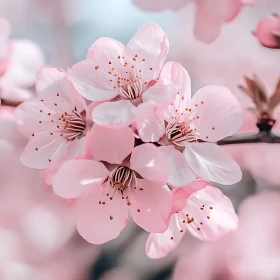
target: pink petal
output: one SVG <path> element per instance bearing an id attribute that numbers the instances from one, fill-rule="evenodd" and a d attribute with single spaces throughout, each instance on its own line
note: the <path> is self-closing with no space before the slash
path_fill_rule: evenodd
<path id="1" fill-rule="evenodd" d="M 121 101 L 111 102 L 106 102 L 99 105 L 94 108 L 92 117 L 94 122 L 100 125 L 111 126 L 127 126 L 131 124 L 134 120 L 135 116 L 134 117 L 135 107 L 130 101 L 126 100 L 119 100 Z"/>
<path id="2" fill-rule="evenodd" d="M 86 240 L 91 243 L 96 244 L 102 244 L 116 238 L 127 224 L 128 214 L 128 208 L 126 204 L 121 200 L 109 200 L 104 204 L 100 204 L 100 196 L 92 194 L 88 194 L 81 203 L 79 207 L 78 213 L 77 224 L 77 228 L 81 236 Z"/>
<path id="3" fill-rule="evenodd" d="M 158 106 L 166 106 L 170 104 L 175 99 L 177 91 L 176 92 L 176 87 L 173 85 L 165 85 L 161 80 L 154 85 L 152 86 L 142 94 L 143 102 L 147 102 L 151 101 L 155 103 Z"/>
<path id="4" fill-rule="evenodd" d="M 131 129 L 127 127 L 113 129 L 96 125 L 94 125 L 90 131 L 90 135 L 91 139 L 90 138 L 89 145 L 90 145 L 89 149 L 94 159 L 100 161 L 104 161 L 108 162 L 112 164 L 121 164 L 126 157 L 131 153 L 134 147 L 135 140 L 134 135 Z"/>
<path id="5" fill-rule="evenodd" d="M 64 198 L 74 198 L 78 197 L 92 189 L 100 187 L 104 180 L 108 177 L 109 173 L 107 169 L 102 163 L 90 160 L 71 160 L 62 165 L 62 166 L 57 173 L 54 178 L 53 185 L 53 189 L 56 194 Z"/>
<path id="6" fill-rule="evenodd" d="M 192 194 L 187 201 L 185 208 L 183 210 L 185 214 L 188 214 L 189 219 L 193 218 L 195 220 L 190 223 L 186 223 L 186 225 L 191 234 L 200 239 L 206 241 L 215 240 L 221 238 L 229 232 L 237 229 L 238 223 L 238 217 L 235 212 L 231 202 L 229 198 L 223 195 L 223 193 L 218 189 L 211 186 L 207 186 L 207 187 Z"/>
<path id="7" fill-rule="evenodd" d="M 161 109 L 157 108 L 156 104 L 155 104 L 151 102 L 146 102 L 148 103 L 143 103 L 139 105 L 136 109 L 135 118 L 136 116 L 137 127 L 138 133 L 143 142 L 155 142 L 159 140 L 164 135 L 165 131 L 165 127 L 163 115 L 164 112 Z"/>
<path id="8" fill-rule="evenodd" d="M 132 217 L 135 223 L 136 223 L 145 230 L 149 232 L 163 232 L 167 229 L 172 207 L 172 193 L 167 186 L 164 186 L 160 183 L 154 182 L 150 180 L 144 179 L 137 179 L 137 189 L 131 189 L 128 195 L 131 204 L 130 208 Z"/>
<path id="9" fill-rule="evenodd" d="M 233 134 L 239 129 L 243 122 L 243 118 L 241 106 L 235 97 L 231 93 L 227 88 L 219 86 L 207 86 L 202 88 L 197 91 L 192 99 L 191 106 L 192 110 L 192 114 L 191 116 L 195 119 L 192 124 L 200 135 L 200 137 L 202 140 L 214 142 L 224 138 Z"/>
<path id="10" fill-rule="evenodd" d="M 273 17 L 268 17 L 261 20 L 259 22 L 256 29 L 255 34 L 261 44 L 266 47 L 273 48 L 280 48 L 280 41 L 272 33 L 280 30 L 280 17 L 278 16 L 271 16 Z"/>
<path id="11" fill-rule="evenodd" d="M 8 61 L 10 49 L 10 42 L 8 39 L 8 38 L 10 34 L 10 26 L 9 22 L 2 18 L 0 18 L 0 62 L 1 68 L 3 67 L 0 72 L 2 74 L 5 70 L 6 72 L 7 64 L 9 63 Z"/>
<path id="12" fill-rule="evenodd" d="M 94 64 L 92 61 L 84 60 L 72 66 L 71 71 L 70 69 L 69 74 L 76 86 L 81 95 L 85 98 L 92 101 L 102 101 L 109 100 L 113 98 L 118 95 L 118 90 L 113 88 L 115 85 L 112 81 L 111 83 L 109 78 L 107 72 L 104 72 L 98 68 L 98 70 L 94 69 L 99 66 Z M 110 66 L 108 62 L 106 63 Z"/>
<path id="13" fill-rule="evenodd" d="M 257 3 L 258 0 L 240 0 L 240 2 L 246 5 L 252 5 L 256 3 Z"/>
<path id="14" fill-rule="evenodd" d="M 223 22 L 224 21 L 219 18 L 214 17 L 210 15 L 209 15 L 207 10 L 205 9 L 204 4 L 207 1 L 200 0 L 197 4 L 196 14 L 194 26 L 194 35 L 198 40 L 209 44 L 213 42 L 219 35 L 221 30 L 221 26 Z"/>
<path id="15" fill-rule="evenodd" d="M 37 77 L 36 88 L 38 97 L 43 103 L 47 107 L 52 110 L 60 112 L 72 112 L 73 107 L 78 107 L 76 111 L 80 112 L 83 110 L 81 102 L 77 97 L 79 94 L 67 74 L 62 69 L 45 67 L 38 73 Z"/>
<path id="16" fill-rule="evenodd" d="M 166 0 L 152 0 L 154 1 L 146 0 L 133 0 L 136 6 L 144 10 L 151 11 L 161 11 L 167 9 L 169 9 L 173 11 L 176 11 L 185 6 L 187 1 L 185 0 L 172 0 L 174 1 Z"/>
<path id="17" fill-rule="evenodd" d="M 168 164 L 168 183 L 175 187 L 181 187 L 186 185 L 193 181 L 196 177 L 195 175 L 190 168 L 183 154 L 174 148 L 174 146 L 161 146 L 163 147 L 159 147 L 159 149 L 165 157 Z"/>
<path id="18" fill-rule="evenodd" d="M 242 4 L 237 0 L 226 0 L 222 1 L 216 0 L 207 1 L 201 0 L 196 0 L 197 6 L 196 17 L 195 24 L 194 33 L 198 40 L 205 41 L 203 42 L 209 43 L 213 42 L 218 36 L 220 32 L 221 26 L 224 22 L 228 22 L 233 20 L 237 16 L 240 11 Z"/>
<path id="19" fill-rule="evenodd" d="M 184 232 L 180 232 L 181 228 L 180 230 L 177 225 L 182 223 L 181 220 L 177 219 L 177 215 L 171 215 L 170 220 L 168 228 L 164 233 L 151 233 L 148 238 L 146 243 L 146 247 L 145 250 L 148 257 L 152 259 L 157 259 L 162 258 L 166 256 L 173 250 L 177 247 L 181 240 L 184 235 Z"/>
<path id="20" fill-rule="evenodd" d="M 167 62 L 163 67 L 161 72 L 160 75 L 160 80 L 164 82 L 164 84 L 172 84 L 176 89 L 176 93 L 180 92 L 175 97 L 175 101 L 173 101 L 175 107 L 181 111 L 188 107 L 191 97 L 191 83 L 189 75 L 185 68 L 179 63 L 177 62 Z"/>
<path id="21" fill-rule="evenodd" d="M 44 175 L 43 173 L 44 178 L 44 182 L 48 185 L 52 185 L 53 183 L 54 176 L 55 176 L 57 172 L 64 163 L 70 160 L 76 159 L 80 157 L 83 153 L 85 148 L 86 137 L 82 137 L 82 138 L 70 142 L 72 143 L 68 143 L 67 148 L 67 153 L 60 153 L 56 156 L 54 161 L 44 169 Z"/>
<path id="22" fill-rule="evenodd" d="M 26 87 L 33 86 L 35 82 L 37 72 L 44 66 L 45 62 L 44 55 L 42 51 L 37 44 L 27 40 L 12 40 L 12 48 L 8 67 L 5 73 L 1 78 L 1 82 L 4 86 L 4 84 L 11 85 L 11 84 L 16 85 L 20 87 Z"/>
<path id="23" fill-rule="evenodd" d="M 45 133 L 52 132 L 57 130 L 56 124 L 49 121 L 55 116 L 55 112 L 45 107 L 43 103 L 36 98 L 33 99 L 29 100 L 22 103 L 15 109 L 15 113 L 17 118 L 17 123 L 22 133 L 29 138 L 31 138 L 33 134 L 41 133 Z"/>
<path id="24" fill-rule="evenodd" d="M 42 134 L 36 135 L 31 138 L 21 155 L 20 159 L 21 163 L 31 168 L 42 169 L 47 167 L 52 162 L 56 160 L 56 157 L 62 157 L 62 155 L 66 156 L 69 151 L 68 150 L 70 143 L 68 143 L 67 139 L 56 134 L 51 135 L 48 133 Z M 78 140 L 73 140 L 76 141 Z"/>
<path id="25" fill-rule="evenodd" d="M 148 82 L 156 78 L 157 78 L 166 59 L 168 52 L 169 48 L 169 44 L 168 39 L 164 31 L 156 24 L 152 22 L 148 22 L 141 27 L 132 38 L 127 45 L 125 49 L 125 55 L 131 58 L 130 64 L 134 65 L 136 69 L 141 70 L 141 77 L 143 82 Z M 132 59 L 136 56 L 135 60 Z M 153 34 L 153 36 L 150 35 Z"/>
<path id="26" fill-rule="evenodd" d="M 193 143 L 187 145 L 184 152 L 185 157 L 189 164 L 192 170 L 199 176 L 203 179 L 216 182 L 221 184 L 228 185 L 233 184 L 239 182 L 242 178 L 242 173 L 239 166 L 227 153 L 223 148 L 213 143 Z"/>
<path id="27" fill-rule="evenodd" d="M 186 203 L 186 199 L 193 193 L 206 187 L 209 183 L 209 182 L 203 180 L 199 180 L 199 179 L 194 181 L 188 185 L 182 188 L 176 189 L 173 193 L 173 206 L 172 213 L 175 213 L 180 211 L 184 207 Z"/>
<path id="28" fill-rule="evenodd" d="M 168 180 L 168 168 L 167 163 L 165 157 L 158 148 L 153 144 L 147 143 L 142 145 L 135 147 L 132 152 L 130 161 L 132 169 L 139 173 L 143 178 L 157 181 L 165 184 Z"/>

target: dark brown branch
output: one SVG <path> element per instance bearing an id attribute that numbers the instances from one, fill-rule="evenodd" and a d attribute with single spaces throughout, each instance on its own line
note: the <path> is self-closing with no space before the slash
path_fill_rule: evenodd
<path id="1" fill-rule="evenodd" d="M 277 135 L 271 132 L 260 132 L 256 133 L 244 134 L 239 134 L 231 136 L 217 142 L 218 145 L 240 144 L 260 143 L 280 143 L 280 136 Z"/>

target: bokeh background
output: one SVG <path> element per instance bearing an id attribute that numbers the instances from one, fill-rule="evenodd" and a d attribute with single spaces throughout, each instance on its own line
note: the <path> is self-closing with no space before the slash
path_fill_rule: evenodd
<path id="1" fill-rule="evenodd" d="M 263 144 L 233 145 L 225 147 L 243 168 L 243 181 L 233 186 L 219 186 L 232 201 L 240 218 L 239 229 L 221 240 L 209 243 L 199 241 L 187 234 L 177 250 L 162 260 L 149 260 L 145 254 L 145 244 L 148 234 L 132 223 L 121 233 L 120 237 L 102 246 L 95 246 L 86 242 L 77 234 L 74 216 L 66 201 L 54 195 L 51 188 L 43 184 L 42 171 L 32 170 L 20 164 L 19 157 L 27 141 L 17 129 L 13 107 L 0 106 L 0 280 L 169 280 L 280 280 L 280 144 Z M 150 12 L 141 10 L 130 0 L 0 0 L 0 16 L 8 20 L 12 27 L 12 38 L 30 39 L 38 44 L 46 55 L 47 65 L 66 69 L 76 62 L 85 58 L 86 52 L 93 42 L 100 37 L 111 37 L 126 43 L 141 25 L 148 21 L 154 21 L 164 29 L 170 41 L 170 49 L 168 60 L 178 60 L 188 71 L 191 77 L 193 93 L 201 86 L 212 84 L 228 86 L 244 107 L 245 120 L 242 132 L 255 130 L 255 119 L 245 109 L 251 102 L 238 88 L 244 75 L 257 74 L 265 83 L 270 94 L 280 76 L 280 50 L 263 48 L 252 33 L 259 20 L 273 13 L 280 12 L 280 0 L 259 0 L 256 5 L 243 8 L 234 21 L 223 25 L 220 36 L 211 44 L 200 42 L 193 36 L 193 26 L 196 6 L 190 1 L 179 11 Z M 280 132 L 280 114 L 276 112 L 276 121 L 275 132 Z"/>

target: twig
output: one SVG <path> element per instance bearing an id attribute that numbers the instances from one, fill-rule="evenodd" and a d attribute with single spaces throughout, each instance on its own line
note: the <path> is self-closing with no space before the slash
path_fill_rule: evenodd
<path id="1" fill-rule="evenodd" d="M 277 135 L 271 132 L 257 132 L 259 133 L 240 134 L 234 135 L 226 138 L 217 142 L 218 145 L 240 144 L 260 143 L 280 143 L 280 136 Z"/>

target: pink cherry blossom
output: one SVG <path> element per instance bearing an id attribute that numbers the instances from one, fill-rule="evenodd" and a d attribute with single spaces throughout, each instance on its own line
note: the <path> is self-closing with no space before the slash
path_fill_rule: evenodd
<path id="1" fill-rule="evenodd" d="M 271 16 L 260 20 L 254 33 L 257 38 L 262 45 L 269 48 L 280 48 L 280 16 L 278 15 L 273 15 Z"/>
<path id="2" fill-rule="evenodd" d="M 170 86 L 158 82 L 154 87 L 149 88 L 159 74 L 167 56 L 169 45 L 166 35 L 162 29 L 154 23 L 150 22 L 143 25 L 132 38 L 126 46 L 118 41 L 108 38 L 100 38 L 92 45 L 88 52 L 85 60 L 74 65 L 69 72 L 79 91 L 85 98 L 94 101 L 102 101 L 111 100 L 111 102 L 105 102 L 95 108 L 93 112 L 93 121 L 101 125 L 129 125 L 135 120 L 135 109 L 138 104 L 142 102 L 145 97 L 156 94 L 159 95 L 158 106 L 166 104 L 166 100 L 172 98 Z"/>
<path id="3" fill-rule="evenodd" d="M 34 85 L 37 71 L 44 65 L 44 56 L 40 48 L 33 42 L 26 40 L 10 40 L 9 37 L 11 28 L 8 22 L 4 19 L 0 19 L 0 41 L 1 45 L 0 50 L 0 78 L 1 98 L 11 102 L 20 102 L 29 99 L 34 96 L 28 88 Z"/>
<path id="4" fill-rule="evenodd" d="M 167 165 L 164 157 L 158 148 L 153 144 L 149 143 L 134 147 L 134 135 L 131 129 L 127 127 L 112 129 L 94 124 L 90 134 L 92 141 L 88 141 L 91 158 L 68 161 L 63 165 L 54 178 L 53 188 L 56 194 L 65 198 L 80 198 L 77 204 L 77 228 L 82 237 L 93 244 L 102 244 L 117 237 L 127 224 L 128 218 L 128 208 L 134 221 L 141 227 L 150 232 L 164 232 L 167 228 L 172 206 L 172 193 L 166 185 L 167 179 Z"/>
<path id="5" fill-rule="evenodd" d="M 236 18 L 239 13 L 244 5 L 254 4 L 256 0 L 209 0 L 208 1 L 202 0 L 196 0 L 192 1 L 196 4 L 196 12 L 194 28 L 194 34 L 197 39 L 204 42 L 209 43 L 213 42 L 218 36 L 220 32 L 221 28 L 223 24 L 231 21 Z M 179 10 L 191 1 L 187 0 L 176 0 L 172 1 L 164 0 L 156 0 L 152 1 L 148 0 L 133 0 L 136 5 L 140 8 L 145 10 L 156 11 L 161 11 L 167 9 L 175 11 Z"/>
<path id="6" fill-rule="evenodd" d="M 28 167 L 39 169 L 46 169 L 46 172 L 51 171 L 50 176 L 59 167 L 61 163 L 67 160 L 72 159 L 83 152 L 84 148 L 85 136 L 92 123 L 87 118 L 87 107 L 85 102 L 78 93 L 68 76 L 62 69 L 50 68 L 45 67 L 38 73 L 36 85 L 37 94 L 37 98 L 23 103 L 18 107 L 16 112 L 19 126 L 23 133 L 30 139 L 21 156 L 21 162 Z"/>
<path id="7" fill-rule="evenodd" d="M 194 180 L 198 176 L 206 180 L 213 181 L 223 184 L 232 184 L 238 182 L 242 176 L 240 168 L 234 160 L 219 146 L 215 142 L 226 137 L 231 135 L 238 130 L 242 123 L 242 113 L 240 104 L 227 88 L 219 86 L 206 86 L 197 91 L 191 99 L 190 80 L 188 73 L 179 63 L 173 62 L 168 62 L 164 66 L 160 75 L 160 82 L 173 85 L 177 92 L 175 100 L 170 104 L 168 110 L 158 110 L 155 105 L 156 99 L 150 98 L 148 103 L 139 105 L 137 109 L 138 118 L 137 125 L 139 135 L 144 142 L 156 141 L 161 145 L 160 150 L 166 157 L 169 167 L 169 184 L 176 187 L 182 187 Z M 157 114 L 149 114 L 149 111 L 156 111 Z"/>
<path id="8" fill-rule="evenodd" d="M 197 181 L 185 188 L 177 189 L 174 193 L 174 197 L 173 214 L 170 219 L 169 228 L 163 233 L 151 233 L 147 241 L 146 248 L 147 255 L 151 258 L 161 258 L 166 256 L 171 251 L 177 247 L 187 230 L 194 236 L 202 240 L 207 241 L 219 239 L 229 232 L 237 229 L 238 219 L 231 202 L 219 189 L 209 186 L 207 182 L 201 181 Z"/>

